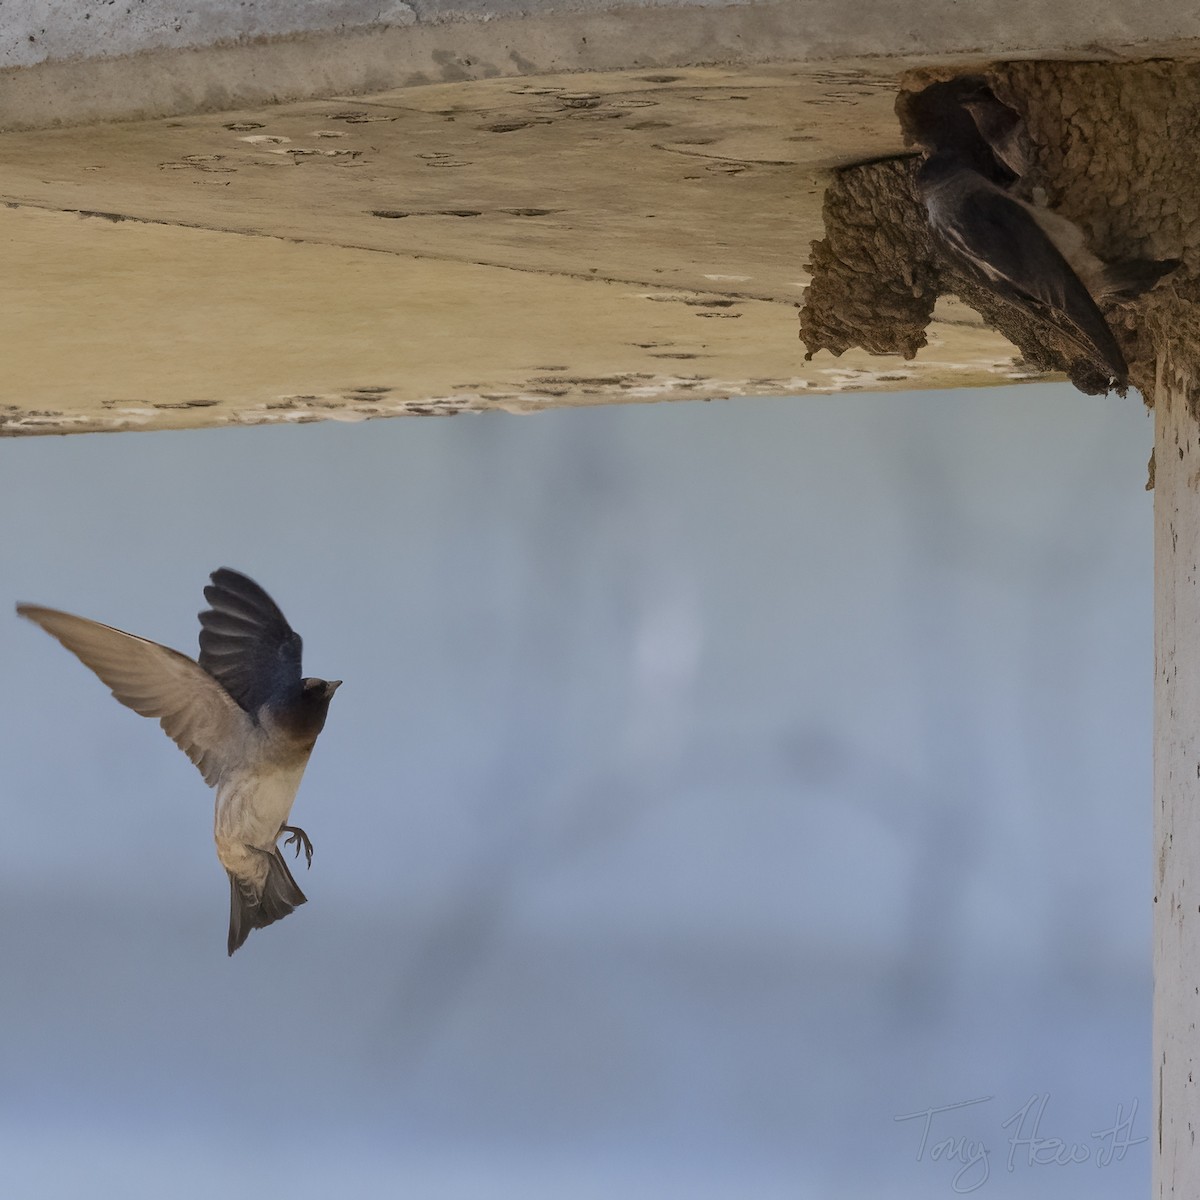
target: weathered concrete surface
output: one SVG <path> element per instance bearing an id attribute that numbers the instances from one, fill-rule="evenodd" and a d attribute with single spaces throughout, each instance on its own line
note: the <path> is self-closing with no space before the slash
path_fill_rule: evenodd
<path id="1" fill-rule="evenodd" d="M 1200 773 L 1200 637 L 1200 595 L 1195 584 L 1200 566 L 1200 512 L 1196 500 L 1200 467 L 1195 378 L 1190 363 L 1179 364 L 1163 357 L 1157 388 L 1155 458 L 1158 465 L 1155 492 L 1155 651 L 1154 843 L 1156 850 L 1154 885 L 1154 956 L 1153 1087 L 1152 1196 L 1161 1197 L 1193 1195 L 1200 1180 L 1200 1159 L 1194 1133 L 1200 1118 L 1200 1096 L 1196 1076 L 1200 1069 L 1195 1033 L 1195 1003 L 1200 984 L 1200 907 L 1194 894 L 1200 831 L 1200 812 L 1196 804 L 1196 781 Z"/>
<path id="2" fill-rule="evenodd" d="M 841 162 L 900 150 L 891 72 L 866 63 L 839 66 L 632 72 L 432 85 L 380 94 L 173 120 L 11 133 L 1 137 L 0 234 L 5 246 L 0 430 L 11 433 L 187 425 L 489 408 L 527 411 L 558 404 L 1010 382 L 1024 376 L 1010 346 L 959 305 L 942 306 L 927 349 L 913 362 L 857 354 L 804 361 L 797 320 L 811 241 L 821 235 L 820 202 L 827 171 Z"/>
<path id="3" fill-rule="evenodd" d="M 1091 58 L 1177 54 L 1200 36 L 1200 16 L 1186 0 L 1135 6 L 1124 0 L 1078 0 L 966 3 L 961 0 L 874 0 L 849 6 L 842 0 L 788 0 L 782 3 L 732 3 L 713 0 L 377 0 L 201 0 L 184 7 L 175 0 L 5 0 L 0 37 L 0 129 L 227 109 L 268 102 L 491 77 L 674 66 L 829 60 L 859 56 L 917 58 L 986 54 L 991 58 L 1085 56 Z"/>
<path id="4" fill-rule="evenodd" d="M 88 4 L 6 0 L 0 44 L 0 226 L 5 252 L 0 433 L 44 432 L 501 407 L 525 411 L 552 404 L 1002 382 L 1038 376 L 957 301 L 939 303 L 926 346 L 914 362 L 853 352 L 804 363 L 796 318 L 829 171 L 851 162 L 903 152 L 891 105 L 902 71 L 939 61 L 978 67 L 981 58 L 1183 56 L 1200 48 L 1200 17 L 1178 0 L 1134 12 L 1123 0 L 968 5 L 948 0 L 846 6 L 842 0 L 752 4 L 497 0 L 203 0 L 183 10 L 171 0 Z"/>

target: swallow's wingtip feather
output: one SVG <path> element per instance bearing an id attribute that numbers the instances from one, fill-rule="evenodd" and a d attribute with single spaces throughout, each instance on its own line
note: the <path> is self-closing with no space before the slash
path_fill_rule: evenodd
<path id="1" fill-rule="evenodd" d="M 32 622 L 47 632 L 53 632 L 51 626 L 57 622 L 61 622 L 64 618 L 70 620 L 70 614 L 63 613 L 58 610 L 35 604 L 20 602 L 15 605 L 15 612 L 21 617 Z"/>
<path id="2" fill-rule="evenodd" d="M 223 566 L 216 569 L 210 573 L 211 586 L 217 589 L 236 590 L 247 585 L 254 590 L 260 590 L 259 585 L 245 573 L 233 568 Z"/>

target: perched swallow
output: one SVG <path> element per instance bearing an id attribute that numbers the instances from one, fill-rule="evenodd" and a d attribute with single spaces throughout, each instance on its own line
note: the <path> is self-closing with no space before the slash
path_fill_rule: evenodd
<path id="1" fill-rule="evenodd" d="M 900 115 L 910 135 L 928 154 L 917 173 L 916 184 L 934 235 L 960 266 L 1003 299 L 1049 324 L 1069 341 L 1081 355 L 1103 368 L 1118 388 L 1127 386 L 1128 369 L 1123 353 L 1075 263 L 1103 296 L 1128 296 L 1134 288 L 1144 290 L 1178 263 L 1143 263 L 1144 276 L 1134 285 L 1133 272 L 1111 269 L 1088 250 L 1081 230 L 1066 218 L 1013 197 L 1006 190 L 1019 176 L 1007 159 L 1021 162 L 1010 148 L 1017 127 L 1000 111 L 1003 107 L 982 78 L 970 76 L 933 85 L 907 98 Z M 999 148 L 987 140 L 996 137 Z"/>
<path id="2" fill-rule="evenodd" d="M 1054 244 L 1096 302 L 1119 302 L 1133 299 L 1151 288 L 1162 278 L 1182 265 L 1181 259 L 1128 259 L 1105 262 L 1089 249 L 1082 229 L 1074 222 L 1040 202 L 1031 204 L 1017 198 Z M 940 86 L 951 90 L 970 114 L 979 134 L 997 160 L 1012 173 L 1013 180 L 1027 176 L 1033 168 L 1033 153 L 1024 122 L 1019 113 L 997 97 L 988 81 L 983 76 L 964 76 Z M 991 181 L 1008 190 L 1010 184 L 1005 179 L 988 174 Z"/>
<path id="3" fill-rule="evenodd" d="M 224 568 L 214 571 L 203 593 L 211 608 L 201 613 L 199 662 L 169 648 L 94 621 L 39 606 L 19 604 L 16 612 L 41 626 L 90 668 L 111 690 L 117 700 L 144 716 L 155 718 L 216 791 L 214 833 L 218 856 L 228 875 L 232 891 L 227 953 L 232 955 L 254 929 L 267 927 L 306 902 L 276 844 L 282 833 L 311 866 L 312 844 L 305 832 L 287 822 L 304 771 L 339 682 L 301 677 L 302 642 L 266 592 L 243 574 Z"/>
<path id="4" fill-rule="evenodd" d="M 897 101 L 897 113 L 904 132 L 910 140 L 928 150 L 939 149 L 952 153 L 961 165 L 976 172 L 1003 189 L 1007 189 L 1027 171 L 1025 156 L 1019 150 L 1024 125 L 1018 113 L 998 100 L 984 76 L 961 76 L 949 81 L 932 84 L 917 92 L 902 92 Z"/>
<path id="5" fill-rule="evenodd" d="M 952 82 L 960 96 L 960 102 L 970 114 L 979 133 L 997 159 L 1017 177 L 1023 177 L 1030 173 L 1033 163 L 1032 151 L 1023 119 L 1017 111 L 998 98 L 986 78 L 979 76 L 966 76 Z"/>

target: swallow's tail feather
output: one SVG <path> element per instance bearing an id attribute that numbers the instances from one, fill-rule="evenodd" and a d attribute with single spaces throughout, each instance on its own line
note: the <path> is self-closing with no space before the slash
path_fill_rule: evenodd
<path id="1" fill-rule="evenodd" d="M 271 854 L 267 878 L 260 894 L 254 888 L 230 873 L 231 893 L 231 905 L 228 941 L 228 954 L 232 955 L 245 941 L 252 930 L 266 927 L 288 915 L 308 900 L 292 876 L 278 848 Z"/>
<path id="2" fill-rule="evenodd" d="M 1153 288 L 1159 280 L 1179 268 L 1183 264 L 1181 259 L 1150 260 L 1146 259 L 1126 259 L 1105 264 L 1100 285 L 1097 289 L 1097 298 L 1122 301 L 1134 299 Z"/>

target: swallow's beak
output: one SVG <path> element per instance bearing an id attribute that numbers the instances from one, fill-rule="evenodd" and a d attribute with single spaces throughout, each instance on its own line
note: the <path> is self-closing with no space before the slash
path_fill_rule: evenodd
<path id="1" fill-rule="evenodd" d="M 326 686 L 326 695 L 331 698 L 336 691 L 341 685 L 343 681 L 339 680 L 334 681 L 327 681 Z"/>

